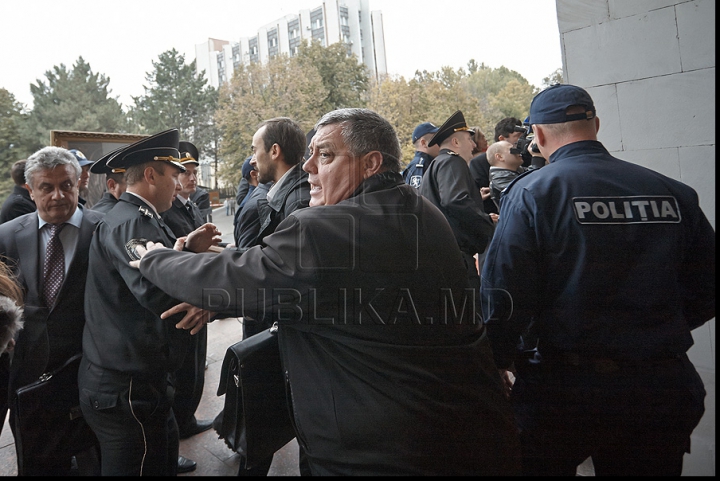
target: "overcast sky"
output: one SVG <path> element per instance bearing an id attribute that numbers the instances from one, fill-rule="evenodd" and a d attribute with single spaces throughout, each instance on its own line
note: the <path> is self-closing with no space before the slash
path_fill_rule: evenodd
<path id="1" fill-rule="evenodd" d="M 195 59 L 195 45 L 211 38 L 233 41 L 256 34 L 258 28 L 283 16 L 322 5 L 321 0 L 0 0 L 0 67 L 0 87 L 9 90 L 19 101 L 31 107 L 30 83 L 45 79 L 45 72 L 62 63 L 69 69 L 81 55 L 94 71 L 110 78 L 111 94 L 126 106 L 132 103 L 131 96 L 143 95 L 146 72 L 153 71 L 152 62 L 162 53 L 173 48 L 184 54 L 187 64 Z M 508 2 L 489 0 L 450 1 L 426 0 L 370 0 L 370 9 L 383 11 L 388 72 L 410 78 L 416 70 L 435 71 L 444 66 L 465 67 L 471 58 L 492 68 L 503 65 L 520 73 L 532 84 L 540 88 L 543 79 L 562 66 L 555 0 L 515 0 Z"/>

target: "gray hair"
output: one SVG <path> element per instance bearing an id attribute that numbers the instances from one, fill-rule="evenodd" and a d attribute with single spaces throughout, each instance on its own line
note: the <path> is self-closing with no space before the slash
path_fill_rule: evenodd
<path id="1" fill-rule="evenodd" d="M 380 151 L 383 157 L 383 166 L 389 171 L 398 173 L 401 169 L 400 159 L 401 155 L 400 142 L 394 129 L 388 121 L 372 110 L 357 108 L 346 108 L 329 112 L 320 119 L 315 126 L 315 130 L 327 125 L 342 124 L 341 136 L 350 153 L 354 156 L 360 156 L 372 151 Z"/>
<path id="2" fill-rule="evenodd" d="M 71 165 L 74 169 L 76 173 L 76 179 L 79 179 L 81 174 L 81 168 L 75 156 L 69 150 L 59 147 L 49 146 L 43 148 L 36 152 L 27 159 L 24 172 L 26 181 L 33 188 L 33 174 L 39 171 L 47 169 L 50 170 L 58 166 Z"/>
<path id="3" fill-rule="evenodd" d="M 0 295 L 0 354 L 5 352 L 9 343 L 15 336 L 17 332 L 23 328 L 23 308 L 16 304 L 16 302 L 8 297 Z"/>

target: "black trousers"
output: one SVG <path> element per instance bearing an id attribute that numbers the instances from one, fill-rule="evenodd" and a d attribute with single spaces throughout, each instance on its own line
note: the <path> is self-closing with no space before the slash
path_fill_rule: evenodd
<path id="1" fill-rule="evenodd" d="M 575 366 L 559 360 L 532 365 L 518 365 L 518 373 L 511 397 L 519 430 L 522 449 L 523 476 L 575 476 L 577 466 L 591 456 L 596 476 L 681 476 L 684 452 L 689 452 L 690 436 L 703 414 L 705 392 L 702 381 L 686 355 L 677 358 L 608 367 L 607 363 L 580 362 Z"/>
<path id="2" fill-rule="evenodd" d="M 179 450 L 178 430 L 172 408 L 174 393 L 169 374 L 156 376 L 152 379 L 138 379 L 122 373 L 101 368 L 90 363 L 83 357 L 78 375 L 81 410 L 88 424 L 97 436 L 101 451 L 101 470 L 103 476 L 176 476 Z"/>
<path id="3" fill-rule="evenodd" d="M 184 360 L 180 368 L 175 374 L 175 396 L 173 404 L 173 409 L 177 423 L 181 432 L 187 427 L 193 424 L 195 413 L 202 397 L 205 379 L 205 364 L 207 356 L 207 326 L 193 337 Z"/>

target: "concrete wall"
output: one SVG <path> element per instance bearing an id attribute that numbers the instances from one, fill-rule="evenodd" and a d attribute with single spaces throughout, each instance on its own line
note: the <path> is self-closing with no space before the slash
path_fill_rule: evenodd
<path id="1" fill-rule="evenodd" d="M 565 82 L 585 87 L 594 99 L 601 125 L 598 137 L 613 155 L 647 167 L 688 184 L 698 192 L 701 206 L 712 225 L 716 226 L 715 185 L 715 0 L 556 0 Z M 704 381 L 707 393 L 705 415 L 692 437 L 692 453 L 685 456 L 683 475 L 715 475 L 715 319 L 692 332 L 696 343 L 688 353 Z"/>

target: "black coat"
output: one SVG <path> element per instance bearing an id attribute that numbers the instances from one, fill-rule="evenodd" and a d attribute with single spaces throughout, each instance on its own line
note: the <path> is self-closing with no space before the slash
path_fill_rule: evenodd
<path id="1" fill-rule="evenodd" d="M 439 154 L 432 162 L 423 179 L 419 192 L 441 210 L 452 228 L 461 251 L 471 256 L 479 253 L 483 253 L 494 232 L 494 224 L 488 214 L 484 212 L 482 198 L 470 174 L 467 163 L 458 155 L 447 149 L 442 149 Z"/>
<path id="2" fill-rule="evenodd" d="M 173 247 L 175 240 L 173 233 L 155 213 L 152 208 L 136 196 L 127 192 L 122 194 L 118 203 L 98 225 L 96 234 L 91 245 L 85 297 L 86 322 L 83 341 L 83 354 L 90 362 L 102 368 L 143 377 L 157 379 L 168 373 L 176 371 L 191 341 L 189 331 L 176 329 L 175 325 L 183 316 L 179 315 L 163 320 L 159 315 L 179 303 L 140 275 L 139 271 L 129 266 L 130 256 L 125 243 L 133 239 L 144 239 Z"/>
<path id="3" fill-rule="evenodd" d="M 175 199 L 172 204 L 171 208 L 166 211 L 161 213 L 161 218 L 172 231 L 176 237 L 184 236 L 203 225 L 205 222 L 200 210 L 194 202 L 190 200 L 186 201 L 190 204 L 190 211 L 180 199 Z"/>
<path id="4" fill-rule="evenodd" d="M 36 204 L 32 199 L 28 190 L 21 186 L 15 185 L 12 192 L 5 201 L 4 201 L 0 210 L 0 224 L 8 221 L 25 214 L 33 212 L 36 210 Z"/>
<path id="5" fill-rule="evenodd" d="M 141 274 L 177 298 L 202 306 L 204 293 L 228 293 L 225 315 L 261 317 L 264 310 L 280 323 L 279 340 L 292 402 L 297 438 L 309 460 L 313 474 L 367 475 L 484 475 L 517 474 L 518 446 L 514 424 L 482 325 L 470 315 L 472 303 L 465 298 L 469 284 L 462 258 L 451 230 L 441 212 L 403 181 L 400 174 L 384 173 L 368 178 L 352 197 L 336 205 L 300 209 L 291 214 L 262 244 L 243 253 L 227 250 L 217 255 L 193 254 L 166 249 L 149 252 L 140 265 Z M 186 282 L 175 282 L 181 275 Z"/>
<path id="6" fill-rule="evenodd" d="M 286 173 L 286 177 L 280 180 L 282 183 L 275 192 L 271 200 L 267 197 L 258 199 L 258 210 L 261 224 L 259 237 L 260 241 L 266 236 L 274 232 L 277 226 L 289 215 L 294 211 L 308 206 L 310 199 L 310 186 L 308 182 L 308 173 L 302 170 L 302 162 L 296 165 Z"/>
<path id="7" fill-rule="evenodd" d="M 118 202 L 118 199 L 114 195 L 109 192 L 105 192 L 99 201 L 92 206 L 91 209 L 98 212 L 105 213 L 109 212 Z"/>

